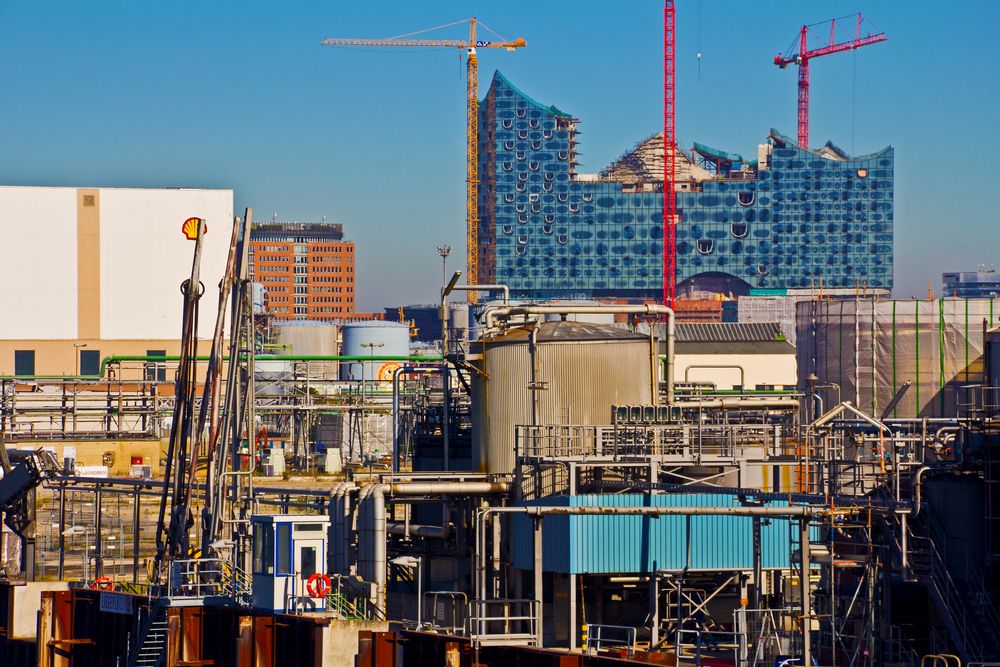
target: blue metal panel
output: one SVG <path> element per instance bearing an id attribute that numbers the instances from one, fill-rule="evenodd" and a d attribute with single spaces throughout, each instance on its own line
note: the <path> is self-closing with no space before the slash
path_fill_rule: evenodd
<path id="1" fill-rule="evenodd" d="M 544 518 L 543 531 L 544 570 L 565 573 L 646 573 L 658 570 L 750 570 L 753 565 L 751 517 L 725 516 L 669 516 L 655 517 L 608 515 L 556 517 Z M 732 495 L 699 493 L 646 495 L 636 494 L 557 496 L 527 503 L 531 505 L 559 506 L 653 507 L 740 506 L 738 499 Z M 765 569 L 788 568 L 790 560 L 792 527 L 787 519 L 768 519 L 761 528 L 761 563 Z M 517 514 L 514 519 L 512 550 L 514 567 L 529 570 L 533 565 L 531 519 Z M 819 531 L 813 528 L 813 539 L 818 539 Z M 783 502 L 776 502 L 771 506 L 788 506 Z"/>

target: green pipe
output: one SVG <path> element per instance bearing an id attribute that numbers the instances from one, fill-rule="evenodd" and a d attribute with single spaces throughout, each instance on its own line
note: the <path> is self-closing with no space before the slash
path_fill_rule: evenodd
<path id="1" fill-rule="evenodd" d="M 0 375 L 0 379 L 7 380 L 21 379 L 25 380 L 40 379 L 63 380 L 99 380 L 105 378 L 108 366 L 125 362 L 159 362 L 180 361 L 182 357 L 175 355 L 111 355 L 103 358 L 98 373 L 90 375 Z M 364 362 L 387 361 L 420 362 L 435 362 L 443 360 L 440 355 L 377 356 L 357 355 L 283 355 L 257 354 L 254 359 L 265 361 L 336 361 Z M 211 358 L 206 355 L 199 355 L 191 358 L 196 361 L 207 361 Z M 224 356 L 222 361 L 228 361 L 230 357 Z"/>

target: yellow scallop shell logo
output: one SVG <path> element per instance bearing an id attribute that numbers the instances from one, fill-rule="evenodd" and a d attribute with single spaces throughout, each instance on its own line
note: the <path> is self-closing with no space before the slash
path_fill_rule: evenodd
<path id="1" fill-rule="evenodd" d="M 187 240 L 197 240 L 199 223 L 202 225 L 202 235 L 207 234 L 208 230 L 207 226 L 202 219 L 195 217 L 190 217 L 182 224 L 182 231 Z"/>

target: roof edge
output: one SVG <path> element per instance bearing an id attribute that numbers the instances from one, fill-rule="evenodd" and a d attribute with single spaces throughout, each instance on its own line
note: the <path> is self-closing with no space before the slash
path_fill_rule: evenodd
<path id="1" fill-rule="evenodd" d="M 525 93 L 498 70 L 495 70 L 493 80 L 494 85 L 498 79 L 512 89 L 520 96 L 533 105 L 537 107 L 541 110 L 547 111 L 557 116 L 565 118 L 573 118 L 570 114 L 564 112 L 553 105 L 544 105 Z"/>

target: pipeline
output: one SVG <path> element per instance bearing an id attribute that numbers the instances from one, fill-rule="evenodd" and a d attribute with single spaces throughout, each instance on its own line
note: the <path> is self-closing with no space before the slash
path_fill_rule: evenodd
<path id="1" fill-rule="evenodd" d="M 556 314 L 560 315 L 577 314 L 636 314 L 663 315 L 666 319 L 666 330 L 665 381 L 667 389 L 667 404 L 672 404 L 674 399 L 674 364 L 675 318 L 673 310 L 660 304 L 624 305 L 613 304 L 597 306 L 575 305 L 543 306 L 533 305 L 506 307 L 488 311 L 485 315 L 485 324 L 487 329 L 494 328 L 498 320 L 508 320 L 512 317 L 517 316 Z"/>
<path id="2" fill-rule="evenodd" d="M 108 367 L 123 362 L 174 362 L 182 360 L 180 355 L 111 355 L 103 358 L 97 374 L 57 375 L 0 375 L 1 380 L 98 380 L 105 379 Z M 399 356 L 387 355 L 379 356 L 357 355 L 280 355 L 260 354 L 254 356 L 256 361 L 351 361 L 361 362 L 384 361 L 419 362 L 442 361 L 441 355 L 413 355 Z M 189 358 L 194 361 L 207 361 L 211 358 L 206 355 L 198 355 Z M 230 357 L 226 354 L 221 360 L 229 361 Z"/>
<path id="3" fill-rule="evenodd" d="M 790 409 L 799 407 L 799 401 L 795 399 L 789 399 L 775 398 L 771 399 L 753 398 L 734 398 L 727 397 L 723 398 L 688 401 L 678 401 L 675 405 L 681 408 L 718 408 L 733 409 L 772 408 L 785 408 Z"/>

